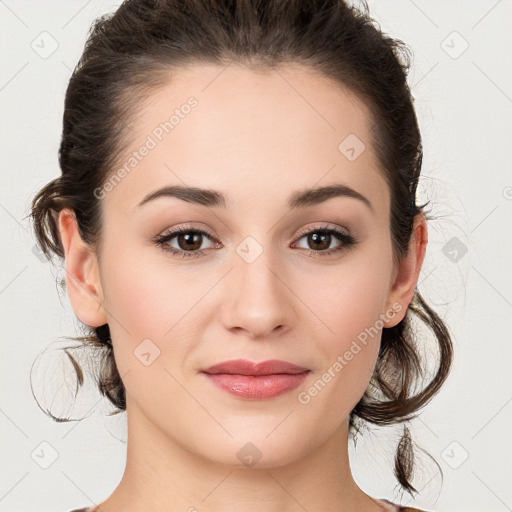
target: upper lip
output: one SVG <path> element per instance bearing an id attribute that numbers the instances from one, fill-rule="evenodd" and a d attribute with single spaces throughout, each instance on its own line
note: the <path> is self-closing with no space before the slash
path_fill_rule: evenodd
<path id="1" fill-rule="evenodd" d="M 309 370 L 285 361 L 275 360 L 269 360 L 256 363 L 243 359 L 225 361 L 202 370 L 203 372 L 211 374 L 220 374 L 257 375 L 288 374 L 295 374 L 307 372 Z"/>

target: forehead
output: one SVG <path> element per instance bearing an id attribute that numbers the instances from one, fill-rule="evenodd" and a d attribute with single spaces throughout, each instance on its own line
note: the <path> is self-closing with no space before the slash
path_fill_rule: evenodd
<path id="1" fill-rule="evenodd" d="M 233 64 L 226 66 L 204 65 L 190 66 L 169 74 L 167 83 L 141 100 L 136 113 L 129 124 L 130 148 L 117 163 L 117 169 L 124 165 L 129 175 L 108 195 L 132 208 L 148 193 L 159 186 L 176 184 L 223 190 L 231 198 L 230 189 L 243 202 L 252 199 L 258 190 L 265 191 L 268 200 L 280 196 L 287 199 L 292 190 L 339 183 L 345 183 L 373 198 L 373 202 L 386 202 L 385 191 L 386 185 L 381 175 L 370 139 L 371 114 L 362 101 L 344 87 L 307 68 L 288 65 L 264 72 Z M 132 151 L 145 154 L 138 157 L 127 166 Z M 249 187 L 251 191 L 241 198 L 240 193 Z M 141 151 L 144 145 L 150 150 Z"/>

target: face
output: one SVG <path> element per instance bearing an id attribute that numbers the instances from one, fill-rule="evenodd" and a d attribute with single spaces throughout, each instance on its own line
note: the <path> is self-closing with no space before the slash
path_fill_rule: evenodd
<path id="1" fill-rule="evenodd" d="M 113 341 L 115 359 L 126 389 L 128 413 L 174 444 L 214 461 L 242 467 L 239 450 L 249 441 L 262 453 L 261 466 L 285 465 L 317 448 L 346 424 L 349 413 L 367 388 L 378 354 L 382 327 L 398 323 L 408 306 L 394 303 L 391 291 L 395 276 L 389 223 L 390 195 L 370 142 L 370 114 L 359 100 L 344 89 L 300 67 L 282 67 L 278 72 L 260 73 L 232 65 L 225 69 L 213 66 L 191 67 L 173 76 L 168 85 L 153 93 L 129 128 L 134 138 L 115 169 L 126 168 L 100 192 L 104 221 L 99 266 L 102 298 Z M 309 370 L 293 390 L 265 398 L 229 393 L 201 371 L 215 364 L 236 359 L 285 361 Z M 175 186 L 214 190 L 224 198 L 216 204 L 192 196 L 150 195 L 161 188 Z M 289 202 L 305 190 L 343 185 L 356 193 L 317 196 L 317 200 Z M 170 233 L 179 228 L 188 229 L 187 233 Z"/>

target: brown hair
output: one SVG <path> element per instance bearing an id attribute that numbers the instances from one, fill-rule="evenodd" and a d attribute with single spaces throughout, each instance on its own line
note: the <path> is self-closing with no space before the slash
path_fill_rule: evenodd
<path id="1" fill-rule="evenodd" d="M 171 71 L 190 64 L 212 63 L 222 66 L 234 62 L 269 71 L 283 63 L 296 63 L 306 66 L 350 90 L 366 103 L 373 115 L 372 143 L 391 193 L 390 226 L 395 262 L 407 253 L 414 219 L 417 214 L 425 215 L 424 206 L 416 206 L 416 190 L 421 169 L 423 150 L 411 93 L 406 80 L 410 62 L 410 51 L 402 41 L 387 37 L 370 17 L 367 4 L 363 1 L 360 8 L 352 7 L 341 0 L 314 0 L 294 1 L 272 0 L 126 0 L 114 13 L 99 17 L 92 26 L 82 55 L 70 79 L 66 94 L 59 159 L 62 174 L 42 188 L 33 199 L 32 212 L 37 240 L 44 254 L 50 259 L 55 255 L 64 258 L 56 222 L 61 208 L 69 208 L 75 213 L 81 238 L 97 250 L 100 245 L 102 223 L 100 201 L 94 193 L 108 178 L 118 157 L 130 141 L 128 124 L 140 107 L 140 99 L 168 81 Z M 400 485 L 410 493 L 418 492 L 410 483 L 414 473 L 414 450 L 407 423 L 436 394 L 447 377 L 452 363 L 452 343 L 447 326 L 427 304 L 417 288 L 405 318 L 393 328 L 383 328 L 380 351 L 370 385 L 350 415 L 350 432 L 359 432 L 358 425 L 367 422 L 378 425 L 403 424 L 403 433 L 396 450 L 394 471 Z M 102 342 L 98 332 L 88 327 L 87 336 L 75 338 L 103 353 L 97 381 L 100 390 L 120 412 L 125 410 L 125 390 L 116 366 L 111 345 Z M 426 380 L 410 316 L 414 315 L 432 331 L 438 346 L 438 357 L 433 377 Z M 84 380 L 80 365 L 67 353 L 74 365 L 80 386 Z"/>

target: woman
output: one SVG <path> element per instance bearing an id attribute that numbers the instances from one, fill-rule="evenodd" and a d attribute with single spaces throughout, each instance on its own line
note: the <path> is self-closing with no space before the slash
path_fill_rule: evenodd
<path id="1" fill-rule="evenodd" d="M 127 464 L 120 484 L 104 502 L 81 511 L 297 511 L 381 511 L 414 510 L 366 494 L 353 480 L 348 455 L 348 440 L 365 423 L 380 425 L 403 423 L 403 435 L 396 449 L 394 473 L 403 489 L 413 494 L 414 456 L 407 421 L 438 392 L 451 367 L 452 345 L 448 329 L 420 295 L 416 285 L 427 247 L 427 217 L 415 199 L 422 158 L 421 138 L 406 75 L 405 45 L 379 32 L 366 12 L 337 1 L 284 2 L 272 0 L 208 1 L 126 0 L 115 13 L 97 20 L 67 89 L 60 154 L 61 174 L 34 197 L 32 214 L 39 244 L 46 255 L 65 259 L 67 289 L 74 312 L 90 333 L 83 340 L 105 356 L 98 377 L 99 388 L 120 411 L 127 411 L 128 433 Z M 440 349 L 433 378 L 422 381 L 422 361 L 411 324 L 414 315 L 431 329 Z"/>

